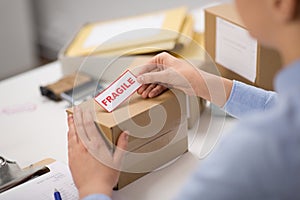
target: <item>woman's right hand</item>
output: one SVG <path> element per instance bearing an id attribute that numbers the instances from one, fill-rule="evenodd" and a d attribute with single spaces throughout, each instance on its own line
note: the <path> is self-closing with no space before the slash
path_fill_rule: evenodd
<path id="1" fill-rule="evenodd" d="M 181 90 L 189 95 L 198 95 L 199 85 L 200 71 L 191 64 L 181 59 L 176 58 L 169 54 L 164 52 L 159 54 L 154 57 L 146 64 L 140 67 L 140 71 L 137 79 L 139 83 L 143 84 L 141 88 L 137 92 L 145 98 L 150 97 L 150 98 L 154 97 L 158 95 L 168 88 L 173 88 Z"/>
<path id="2" fill-rule="evenodd" d="M 151 98 L 157 96 L 161 93 L 168 88 L 173 88 L 178 89 L 189 95 L 196 96 L 203 98 L 219 106 L 223 106 L 226 102 L 230 95 L 232 87 L 232 81 L 209 73 L 203 71 L 197 68 L 190 63 L 182 59 L 176 58 L 169 54 L 164 52 L 159 54 L 155 56 L 147 63 L 139 68 L 139 72 L 138 74 L 137 81 L 143 85 L 139 88 L 137 92 L 144 98 Z"/>

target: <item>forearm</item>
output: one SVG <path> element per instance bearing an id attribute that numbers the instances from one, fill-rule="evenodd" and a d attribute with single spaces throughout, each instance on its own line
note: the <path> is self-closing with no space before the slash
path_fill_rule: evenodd
<path id="1" fill-rule="evenodd" d="M 218 106 L 223 107 L 229 98 L 229 97 L 231 93 L 233 83 L 231 80 L 218 76 L 199 70 L 197 83 L 195 83 L 196 87 L 197 87 L 196 92 L 197 96 L 209 101 Z"/>
<path id="2" fill-rule="evenodd" d="M 241 118 L 244 114 L 248 114 L 252 112 L 263 111 L 271 107 L 274 103 L 277 98 L 277 94 L 275 92 L 263 90 L 263 89 L 248 85 L 238 81 L 232 81 L 228 79 L 221 77 L 200 70 L 195 79 L 195 74 L 194 76 L 194 83 L 193 83 L 196 93 L 196 95 L 211 102 L 216 105 L 224 108 L 225 111 L 231 115 L 237 118 Z"/>

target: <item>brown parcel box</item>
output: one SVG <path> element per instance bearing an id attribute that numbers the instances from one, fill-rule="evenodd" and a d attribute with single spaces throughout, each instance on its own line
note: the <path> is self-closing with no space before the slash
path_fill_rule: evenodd
<path id="1" fill-rule="evenodd" d="M 133 154 L 128 154 L 124 162 L 124 168 L 130 173 L 122 172 L 117 186 L 117 190 L 121 188 L 140 177 L 153 170 L 163 165 L 187 151 L 188 147 L 187 142 L 187 128 L 185 95 L 178 91 L 168 91 L 157 97 L 152 99 L 143 99 L 138 95 L 135 94 L 125 102 L 121 106 L 111 113 L 104 111 L 93 99 L 83 103 L 79 106 L 83 109 L 92 109 L 95 113 L 96 117 L 95 121 L 100 130 L 112 147 L 114 147 L 111 143 L 116 144 L 118 137 L 123 130 L 128 130 L 130 134 L 127 150 L 135 153 Z M 164 145 L 165 147 L 158 151 L 155 151 Z M 73 112 L 70 108 L 67 112 Z M 131 173 L 133 172 L 140 172 L 138 173 Z"/>
<path id="2" fill-rule="evenodd" d="M 167 133 L 159 137 L 135 150 L 131 151 L 135 154 L 126 154 L 123 165 L 126 171 L 121 172 L 119 180 L 116 189 L 119 189 L 125 186 L 152 171 L 156 170 L 164 165 L 173 161 L 188 150 L 187 125 L 187 123 L 185 122 Z M 139 171 L 141 173 L 135 173 Z"/>
<path id="3" fill-rule="evenodd" d="M 281 61 L 278 53 L 265 47 L 258 43 L 257 42 L 256 56 L 256 63 L 253 63 L 256 68 L 256 75 L 255 80 L 250 80 L 230 70 L 232 66 L 225 66 L 220 64 L 216 61 L 217 29 L 217 20 L 224 20 L 230 24 L 231 28 L 235 28 L 235 26 L 246 30 L 246 28 L 242 22 L 238 14 L 234 4 L 224 4 L 208 8 L 205 11 L 205 47 L 208 53 L 217 64 L 217 66 L 222 76 L 231 79 L 239 80 L 262 88 L 269 89 L 273 89 L 273 79 L 276 73 L 281 67 Z M 232 33 L 229 32 L 226 37 L 227 37 L 227 42 L 230 41 L 229 45 L 233 45 L 234 43 L 239 42 L 237 38 L 234 37 Z M 231 55 L 230 59 L 234 62 L 240 58 L 236 55 Z M 247 46 L 247 44 L 240 43 L 239 46 Z M 247 62 L 247 60 L 249 57 L 243 61 Z M 246 66 L 243 63 L 243 66 L 237 66 L 240 67 Z M 250 58 L 250 60 L 255 60 L 255 59 Z M 228 46 L 225 47 L 229 50 Z"/>

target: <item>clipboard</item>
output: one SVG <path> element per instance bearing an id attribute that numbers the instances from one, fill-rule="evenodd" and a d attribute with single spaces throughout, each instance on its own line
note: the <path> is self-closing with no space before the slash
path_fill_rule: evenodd
<path id="1" fill-rule="evenodd" d="M 79 199 L 78 191 L 73 181 L 71 173 L 67 164 L 60 162 L 50 158 L 48 158 L 31 165 L 23 170 L 27 170 L 35 167 L 39 168 L 40 167 L 46 167 L 49 169 L 47 173 L 42 174 L 15 186 L 1 193 L 0 194 L 0 199 L 10 200 L 21 199 L 30 199 L 49 200 L 53 200 L 54 196 L 53 197 L 55 188 L 61 193 L 62 199 L 67 200 L 75 200 Z"/>
<path id="2" fill-rule="evenodd" d="M 171 9 L 139 16 L 122 19 L 103 22 L 97 23 L 90 23 L 85 25 L 78 33 L 70 44 L 65 53 L 65 55 L 70 57 L 77 56 L 86 56 L 91 54 L 92 51 L 94 55 L 95 54 L 104 53 L 118 51 L 125 48 L 153 44 L 158 44 L 160 43 L 174 46 L 176 41 L 178 38 L 183 27 L 186 18 L 187 12 L 187 7 L 178 7 L 180 8 Z M 99 48 L 99 44 L 95 45 L 86 45 L 86 42 L 96 29 L 108 29 L 112 26 L 119 26 L 128 23 L 128 24 L 133 23 L 137 21 L 140 23 L 144 20 L 149 22 L 153 18 L 164 18 L 160 26 L 153 25 L 154 29 L 160 30 L 156 33 L 154 33 L 145 37 L 139 37 L 128 39 L 121 40 L 117 37 L 115 42 L 114 40 L 106 42 L 102 42 Z M 130 37 L 130 31 L 126 37 Z M 147 30 L 144 31 L 147 33 Z"/>
<path id="3" fill-rule="evenodd" d="M 0 174 L 1 174 L 0 185 L 0 194 L 12 188 L 22 184 L 37 177 L 41 176 L 51 171 L 50 170 L 50 169 L 46 167 L 46 165 L 54 162 L 56 160 L 49 158 L 48 158 L 37 163 L 31 165 L 23 169 L 19 168 L 18 164 L 14 161 L 11 161 L 6 159 L 2 157 L 0 157 L 1 161 Z"/>

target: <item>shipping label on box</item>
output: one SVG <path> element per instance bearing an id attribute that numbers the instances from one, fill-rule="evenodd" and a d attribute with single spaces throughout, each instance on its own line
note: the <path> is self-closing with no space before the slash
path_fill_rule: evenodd
<path id="1" fill-rule="evenodd" d="M 227 21 L 221 18 L 217 17 L 216 20 L 216 55 L 215 59 L 217 63 L 236 73 L 253 82 L 255 82 L 256 76 L 257 52 L 258 45 L 256 40 L 252 38 L 247 30 L 241 27 Z"/>
<path id="2" fill-rule="evenodd" d="M 135 75 L 133 74 L 128 70 L 125 72 L 115 81 L 108 87 L 103 91 L 95 97 L 95 100 L 101 107 L 109 112 L 113 111 L 116 108 L 134 93 L 141 85 L 141 84 L 137 82 Z"/>

